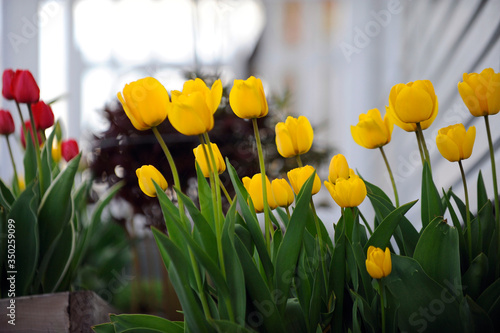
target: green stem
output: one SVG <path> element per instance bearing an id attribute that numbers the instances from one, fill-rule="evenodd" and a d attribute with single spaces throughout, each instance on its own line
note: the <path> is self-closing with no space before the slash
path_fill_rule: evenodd
<path id="1" fill-rule="evenodd" d="M 205 316 L 207 320 L 211 320 L 211 315 L 209 306 L 203 287 L 203 285 L 199 268 L 191 248 L 188 246 L 188 253 L 195 278 L 199 296 Z M 174 187 L 180 191 L 181 191 L 180 181 L 175 163 L 171 154 L 166 144 L 161 135 L 156 127 L 152 127 L 152 130 L 164 153 L 171 169 L 172 174 L 174 181 Z M 190 227 L 189 222 L 185 214 L 183 200 L 178 196 L 178 201 L 180 216 L 185 228 L 189 231 Z"/>
<path id="2" fill-rule="evenodd" d="M 429 154 L 425 140 L 423 133 L 423 131 L 420 123 L 416 123 L 417 129 L 418 133 L 419 132 L 421 139 L 422 147 L 424 152 L 425 158 L 429 165 L 430 168 L 431 166 L 430 156 Z"/>
<path id="3" fill-rule="evenodd" d="M 14 173 L 14 180 L 17 185 L 18 187 L 19 185 L 17 170 L 15 162 L 13 155 L 12 150 L 9 139 L 9 135 L 6 136 L 7 145 L 9 152 L 9 153 L 13 167 Z"/>
<path id="4" fill-rule="evenodd" d="M 291 218 L 289 207 L 287 207 L 289 206 L 285 207 L 286 212 L 289 220 L 290 220 L 290 216 Z"/>
<path id="5" fill-rule="evenodd" d="M 380 291 L 381 309 L 381 313 L 382 329 L 382 333 L 385 333 L 386 331 L 385 309 L 384 303 L 384 287 L 383 283 L 381 279 L 378 279 L 379 287 Z"/>
<path id="6" fill-rule="evenodd" d="M 422 166 L 424 165 L 424 161 L 425 161 L 420 137 L 418 131 L 415 131 L 417 141 L 420 155 L 422 164 Z"/>
<path id="7" fill-rule="evenodd" d="M 26 136 L 26 130 L 24 118 L 22 114 L 20 106 L 18 102 L 16 102 L 17 109 L 19 114 L 22 125 L 22 127 L 25 131 L 25 138 Z"/>
<path id="8" fill-rule="evenodd" d="M 166 157 L 170 167 L 174 181 L 174 186 L 177 190 L 182 191 L 179 177 L 177 169 L 175 163 L 171 154 L 166 144 L 161 135 L 156 127 L 152 127 L 152 130 Z M 178 196 L 178 201 L 180 216 L 183 223 L 185 223 L 186 229 L 190 230 L 187 219 L 185 215 L 184 206 L 182 199 Z"/>
<path id="9" fill-rule="evenodd" d="M 45 188 L 44 185 L 44 181 L 42 167 L 41 157 L 40 153 L 40 149 L 37 132 L 33 115 L 31 107 L 31 104 L 27 103 L 27 107 L 28 107 L 31 124 L 33 137 L 35 145 L 36 158 L 37 162 L 38 171 L 40 186 L 40 196 L 43 197 Z M 26 140 L 28 139 L 25 135 Z"/>
<path id="10" fill-rule="evenodd" d="M 300 155 L 296 155 L 296 160 L 299 167 L 303 167 L 303 165 Z"/>
<path id="11" fill-rule="evenodd" d="M 364 224 L 368 230 L 370 235 L 374 234 L 373 233 L 373 232 L 369 224 L 364 216 L 359 209 L 358 207 L 358 211 L 361 218 Z"/>
<path id="12" fill-rule="evenodd" d="M 495 159 L 494 154 L 494 150 L 491 133 L 490 128 L 488 115 L 484 116 L 489 146 L 490 158 L 492 169 L 493 184 L 495 204 L 495 218 L 497 223 L 497 227 L 500 231 L 500 217 L 499 198 L 497 182 L 496 167 Z M 498 258 L 500 258 L 500 232 L 498 233 L 499 239 L 499 254 Z"/>
<path id="13" fill-rule="evenodd" d="M 271 223 L 270 218 L 269 207 L 267 199 L 267 189 L 265 167 L 264 159 L 261 141 L 257 122 L 257 118 L 253 118 L 252 121 L 257 147 L 258 152 L 261 175 L 263 194 L 263 201 L 265 221 L 265 225 L 266 243 L 269 254 L 270 252 L 270 245 Z"/>
<path id="14" fill-rule="evenodd" d="M 469 201 L 467 185 L 466 178 L 461 159 L 458 162 L 460 169 L 464 187 L 466 206 L 466 220 L 467 234 L 467 238 L 469 257 L 469 263 L 472 263 L 472 241 L 471 224 L 469 206 Z"/>
<path id="15" fill-rule="evenodd" d="M 233 201 L 224 185 L 220 179 L 219 177 L 219 183 L 220 187 L 222 190 L 230 206 L 231 205 Z"/>
<path id="16" fill-rule="evenodd" d="M 396 207 L 399 207 L 399 199 L 397 189 L 393 175 L 392 171 L 389 164 L 388 160 L 383 149 L 383 147 L 379 147 L 380 151 L 382 155 L 388 171 L 391 181 L 394 192 L 396 204 Z"/>
<path id="17" fill-rule="evenodd" d="M 311 210 L 312 208 L 315 223 L 316 231 L 318 235 L 319 251 L 321 264 L 322 266 L 324 280 L 325 286 L 325 290 L 328 290 L 328 283 L 326 267 L 325 262 L 326 259 L 323 252 L 324 248 L 320 224 L 312 197 L 311 198 L 310 202 L 311 206 Z"/>

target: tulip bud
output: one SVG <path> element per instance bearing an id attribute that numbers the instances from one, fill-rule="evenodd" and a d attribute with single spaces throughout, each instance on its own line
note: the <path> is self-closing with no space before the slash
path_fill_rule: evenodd
<path id="1" fill-rule="evenodd" d="M 260 118 L 266 116 L 268 112 L 268 106 L 261 80 L 252 76 L 245 80 L 235 80 L 229 96 L 229 103 L 234 113 L 239 117 L 245 119 Z"/>
<path id="2" fill-rule="evenodd" d="M 272 190 L 275 202 L 276 202 L 277 206 L 282 207 L 288 207 L 293 203 L 294 199 L 294 193 L 292 189 L 288 183 L 285 179 L 274 179 L 271 183 Z"/>
<path id="3" fill-rule="evenodd" d="M 199 135 L 210 131 L 214 125 L 214 119 L 213 115 L 220 103 L 222 95 L 222 85 L 220 80 L 215 81 L 209 90 L 203 80 L 198 78 L 185 82 L 182 92 L 176 91 L 172 91 L 172 106 L 168 116 L 170 122 L 176 130 L 185 135 Z"/>
<path id="4" fill-rule="evenodd" d="M 33 76 L 30 71 L 26 70 L 16 70 L 15 74 L 12 81 L 11 91 L 13 96 L 17 103 L 23 103 L 30 104 L 38 102 L 40 95 L 40 90 Z"/>
<path id="5" fill-rule="evenodd" d="M 401 83 L 392 87 L 389 97 L 389 105 L 388 112 L 392 122 L 406 131 L 417 131 L 416 123 L 420 123 L 422 129 L 428 128 L 432 123 L 436 117 L 438 112 L 438 101 L 432 83 L 428 80 L 418 80 L 405 84 Z"/>
<path id="6" fill-rule="evenodd" d="M 256 212 L 263 212 L 264 208 L 263 194 L 262 181 L 261 173 L 257 173 L 251 178 L 245 176 L 242 180 L 244 186 L 251 198 Z M 266 175 L 266 189 L 267 195 L 266 195 L 269 207 L 272 209 L 276 208 L 277 206 L 273 196 L 271 184 L 269 180 Z"/>
<path id="7" fill-rule="evenodd" d="M 37 130 L 44 130 L 51 127 L 54 123 L 54 115 L 51 107 L 42 101 L 37 102 L 31 105 L 34 119 Z"/>
<path id="8" fill-rule="evenodd" d="M 346 159 L 344 155 L 340 154 L 336 154 L 331 160 L 329 167 L 329 176 L 328 178 L 331 183 L 335 184 L 338 178 L 348 179 L 351 173 L 353 173 L 349 167 Z"/>
<path id="9" fill-rule="evenodd" d="M 9 135 L 15 132 L 15 126 L 11 113 L 7 110 L 0 109 L 0 134 L 3 135 Z"/>
<path id="10" fill-rule="evenodd" d="M 353 207 L 359 206 L 364 200 L 367 194 L 366 186 L 363 180 L 358 176 L 352 173 L 348 179 L 338 178 L 335 183 L 327 181 L 324 182 L 325 186 L 336 203 L 342 208 Z"/>
<path id="11" fill-rule="evenodd" d="M 25 120 L 24 127 L 29 131 L 29 135 L 30 133 L 32 140 L 34 146 L 35 144 L 32 126 L 31 127 L 31 123 L 28 119 L 26 122 Z M 26 143 L 23 126 L 21 126 L 21 136 L 20 134 L 21 141 L 23 148 L 26 148 Z M 40 146 L 44 145 L 43 144 L 41 136 L 39 132 L 37 130 L 38 141 Z"/>
<path id="12" fill-rule="evenodd" d="M 315 171 L 314 167 L 310 166 L 311 165 L 306 165 L 306 166 L 293 169 L 288 172 L 287 175 L 291 185 L 295 193 L 298 194 L 304 184 Z M 314 181 L 312 189 L 312 193 L 313 195 L 319 192 L 321 188 L 321 181 L 318 175 L 315 173 Z"/>
<path id="13" fill-rule="evenodd" d="M 368 272 L 371 277 L 376 279 L 380 279 L 387 276 L 391 273 L 392 269 L 391 252 L 390 254 L 389 248 L 386 247 L 385 252 L 381 249 L 373 246 L 369 246 L 367 253 L 366 268 Z"/>
<path id="14" fill-rule="evenodd" d="M 451 162 L 456 162 L 470 157 L 472 153 L 474 143 L 476 134 L 476 130 L 474 126 L 472 126 L 466 131 L 463 124 L 456 124 L 440 129 L 436 138 L 436 143 L 441 155 Z"/>
<path id="15" fill-rule="evenodd" d="M 148 77 L 126 84 L 123 90 L 123 94 L 118 91 L 117 96 L 122 105 L 125 112 L 134 127 L 138 130 L 143 131 L 159 125 L 164 121 L 170 108 L 170 99 L 167 91 L 159 81 L 151 77 Z"/>
<path id="16" fill-rule="evenodd" d="M 359 115 L 359 123 L 355 126 L 351 126 L 351 133 L 354 140 L 357 144 L 368 149 L 380 148 L 390 142 L 393 128 L 393 124 L 390 120 L 390 117 L 386 114 L 383 120 L 378 109 L 371 109 L 365 114 Z"/>
<path id="17" fill-rule="evenodd" d="M 308 119 L 303 116 L 296 118 L 289 116 L 285 122 L 278 122 L 275 127 L 276 137 L 276 143 L 277 149 L 281 156 L 287 158 L 306 153 L 309 151 L 312 145 L 314 135 L 312 127 Z"/>
<path id="18" fill-rule="evenodd" d="M 211 164 L 210 155 L 207 144 L 203 144 L 203 147 L 200 143 L 193 151 L 196 162 L 197 162 L 205 178 L 206 177 L 210 177 L 210 172 L 211 168 L 208 167 L 207 162 L 207 158 L 205 154 L 205 150 L 208 155 L 208 160 Z M 217 170 L 220 175 L 222 173 L 227 169 L 223 158 L 217 145 L 213 143 L 211 143 L 212 148 L 216 164 Z"/>
<path id="19" fill-rule="evenodd" d="M 15 72 L 11 69 L 7 69 L 3 71 L 2 82 L 2 94 L 5 99 L 9 100 L 13 100 L 14 96 L 12 90 L 12 82 L 14 78 L 15 74 Z"/>
<path id="20" fill-rule="evenodd" d="M 463 74 L 463 82 L 458 82 L 458 90 L 464 102 L 472 115 L 477 117 L 497 114 L 500 110 L 500 73 L 495 73 L 492 68 L 486 68 L 480 73 Z"/>
<path id="21" fill-rule="evenodd" d="M 61 154 L 67 163 L 68 162 L 76 156 L 78 155 L 79 151 L 78 143 L 73 139 L 69 139 L 64 141 L 61 143 Z"/>
<path id="22" fill-rule="evenodd" d="M 139 185 L 142 191 L 147 195 L 151 197 L 156 197 L 157 195 L 156 189 L 154 185 L 153 181 L 157 183 L 164 192 L 168 188 L 168 183 L 164 177 L 154 166 L 150 165 L 143 165 L 142 167 L 137 169 L 136 173 L 138 180 Z"/>

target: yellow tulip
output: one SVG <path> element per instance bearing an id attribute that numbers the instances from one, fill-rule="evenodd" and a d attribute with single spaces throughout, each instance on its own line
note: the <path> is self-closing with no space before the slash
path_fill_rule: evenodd
<path id="1" fill-rule="evenodd" d="M 472 126 L 466 131 L 463 124 L 456 124 L 440 129 L 436 138 L 436 143 L 441 155 L 451 162 L 456 162 L 470 157 L 472 153 L 474 143 L 476 134 L 476 130 L 474 126 Z"/>
<path id="2" fill-rule="evenodd" d="M 273 195 L 277 206 L 284 207 L 288 207 L 293 203 L 294 199 L 294 193 L 288 182 L 284 179 L 274 179 L 271 184 L 272 188 Z"/>
<path id="3" fill-rule="evenodd" d="M 168 186 L 167 182 L 163 175 L 152 165 L 143 165 L 142 167 L 137 169 L 136 173 L 138 180 L 139 185 L 142 191 L 147 195 L 151 197 L 156 197 L 157 195 L 155 187 L 153 183 L 153 179 L 162 189 L 162 190 L 166 190 Z"/>
<path id="4" fill-rule="evenodd" d="M 391 120 L 398 126 L 407 131 L 416 131 L 416 123 L 420 123 L 422 129 L 428 128 L 432 123 L 436 117 L 438 112 L 438 101 L 432 83 L 428 80 L 418 80 L 405 84 L 401 83 L 393 86 L 390 92 L 388 113 Z"/>
<path id="5" fill-rule="evenodd" d="M 458 82 L 458 90 L 464 102 L 472 115 L 477 117 L 497 114 L 500 110 L 500 73 L 495 73 L 492 68 L 486 68 L 480 73 L 463 73 L 463 82 Z"/>
<path id="6" fill-rule="evenodd" d="M 210 154 L 208 150 L 208 146 L 205 144 L 201 145 L 200 143 L 193 151 L 195 159 L 199 166 L 205 177 L 210 177 L 210 169 L 207 164 L 207 159 L 205 154 L 205 150 L 209 157 L 208 161 L 210 162 Z M 218 147 L 215 143 L 211 143 L 212 148 L 216 164 L 217 170 L 219 174 L 223 173 L 226 169 L 226 165 Z"/>
<path id="7" fill-rule="evenodd" d="M 366 186 L 363 180 L 358 176 L 352 173 L 348 179 L 338 178 L 335 183 L 328 181 L 324 182 L 325 186 L 336 203 L 342 208 L 359 206 L 364 200 L 367 194 Z"/>
<path id="8" fill-rule="evenodd" d="M 278 122 L 275 127 L 276 137 L 276 143 L 277 149 L 281 156 L 287 158 L 306 153 L 309 151 L 312 145 L 314 135 L 312 127 L 309 121 L 306 117 L 302 116 L 295 118 L 288 116 L 285 122 Z"/>
<path id="9" fill-rule="evenodd" d="M 373 247 L 375 246 L 370 246 L 367 251 L 366 268 L 368 272 L 371 277 L 376 279 L 380 279 L 387 276 L 391 273 L 392 269 L 392 265 L 391 254 L 388 247 L 386 247 L 385 251 L 379 248 Z"/>
<path id="10" fill-rule="evenodd" d="M 311 165 L 306 165 L 306 166 L 293 169 L 288 172 L 287 175 L 291 185 L 295 193 L 298 194 L 304 184 L 315 171 L 314 167 L 310 166 Z M 321 181 L 318 175 L 315 173 L 314 181 L 311 193 L 314 195 L 320 191 L 321 187 Z"/>
<path id="11" fill-rule="evenodd" d="M 147 77 L 142 79 L 126 84 L 123 90 L 123 94 L 118 91 L 117 96 L 123 107 L 126 114 L 135 128 L 139 130 L 146 130 L 159 125 L 165 120 L 170 108 L 170 101 L 168 93 L 162 84 L 157 80 L 151 77 Z"/>
<path id="12" fill-rule="evenodd" d="M 202 80 L 199 78 L 185 82 L 182 92 L 178 91 L 172 91 L 172 107 L 168 115 L 169 121 L 176 130 L 185 135 L 199 135 L 210 131 L 214 125 L 214 119 L 213 115 L 217 109 L 220 103 L 222 94 L 222 85 L 220 80 L 215 81 L 210 90 Z"/>
<path id="13" fill-rule="evenodd" d="M 351 126 L 351 133 L 354 140 L 357 144 L 368 149 L 372 149 L 382 147 L 391 141 L 391 136 L 393 129 L 393 124 L 390 120 L 390 118 L 386 112 L 383 121 L 379 109 L 371 109 L 365 114 L 359 114 L 359 123 L 355 126 Z"/>
<path id="14" fill-rule="evenodd" d="M 331 183 L 335 184 L 338 178 L 348 179 L 351 173 L 353 173 L 349 167 L 347 162 L 345 156 L 341 154 L 336 154 L 331 160 L 329 167 L 329 175 L 328 179 Z"/>
<path id="15" fill-rule="evenodd" d="M 242 179 L 243 184 L 249 194 L 251 198 L 256 212 L 263 212 L 264 208 L 262 182 L 261 172 L 253 176 L 252 178 L 246 177 Z M 277 206 L 273 196 L 271 184 L 269 180 L 266 175 L 266 188 L 268 205 L 272 209 L 276 208 Z"/>
<path id="16" fill-rule="evenodd" d="M 246 80 L 234 80 L 234 83 L 229 95 L 229 103 L 234 113 L 239 117 L 245 119 L 260 118 L 266 116 L 268 112 L 268 106 L 262 83 L 260 79 L 251 76 Z"/>
<path id="17" fill-rule="evenodd" d="M 57 164 L 61 159 L 61 142 L 57 142 L 56 139 L 53 144 L 51 153 L 53 161 Z"/>

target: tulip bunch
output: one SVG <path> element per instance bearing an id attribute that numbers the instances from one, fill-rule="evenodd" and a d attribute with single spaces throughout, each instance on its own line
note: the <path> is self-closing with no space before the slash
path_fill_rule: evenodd
<path id="1" fill-rule="evenodd" d="M 3 97 L 16 103 L 21 122 L 19 138 L 24 149 L 23 153 L 24 177 L 20 175 L 16 165 L 10 138 L 16 133 L 16 125 L 9 110 L 0 110 L 0 135 L 5 137 L 13 168 L 13 178 L 11 183 L 0 180 L 0 221 L 15 224 L 15 238 L 0 237 L 0 248 L 2 253 L 7 253 L 7 247 L 15 246 L 15 260 L 1 260 L 1 272 L 17 271 L 15 296 L 19 296 L 68 290 L 72 289 L 81 258 L 85 253 L 88 241 L 93 235 L 92 230 L 100 220 L 102 210 L 121 185 L 114 187 L 97 205 L 91 216 L 87 207 L 87 196 L 91 184 L 89 179 L 77 185 L 75 181 L 81 156 L 77 142 L 72 139 L 63 140 L 61 126 L 56 122 L 50 104 L 39 100 L 40 90 L 32 74 L 26 70 L 8 70 L 4 70 L 2 91 Z M 27 105 L 29 120 L 24 121 L 23 113 L 21 109 L 22 103 Z M 1 297 L 6 297 L 10 291 L 6 288 L 0 288 Z M 59 163 L 62 157 L 68 163 Z M 49 136 L 44 135 L 46 130 L 50 131 Z"/>
<path id="2" fill-rule="evenodd" d="M 200 79 L 186 81 L 182 90 L 168 92 L 152 77 L 129 83 L 118 96 L 132 124 L 139 130 L 151 129 L 162 147 L 173 175 L 176 202 L 164 193 L 169 186 L 164 177 L 154 166 L 147 165 L 136 170 L 139 185 L 146 195 L 158 197 L 169 235 L 153 228 L 153 234 L 183 309 L 184 322 L 173 322 L 163 318 L 140 315 L 111 315 L 110 322 L 94 327 L 95 332 L 118 332 L 123 330 L 185 332 L 284 332 L 288 331 L 313 332 L 390 332 L 422 330 L 467 332 L 500 329 L 496 319 L 500 312 L 496 302 L 500 302 L 500 240 L 500 226 L 494 222 L 499 214 L 488 199 L 482 177 L 478 181 L 478 212 L 476 217 L 470 212 L 462 160 L 471 156 L 475 138 L 475 126 L 466 130 L 462 123 L 440 129 L 435 142 L 444 158 L 459 164 L 464 181 L 466 204 L 450 189 L 440 194 L 433 180 L 430 159 L 423 131 L 431 126 L 438 113 L 438 101 L 431 81 L 424 80 L 395 85 L 390 92 L 385 117 L 376 109 L 369 110 L 351 130 L 354 141 L 367 149 L 379 149 L 389 172 L 394 191 L 395 203 L 378 187 L 354 172 L 344 155 L 338 154 L 331 158 L 327 179 L 323 183 L 342 213 L 338 222 L 320 220 L 312 197 L 321 190 L 322 183 L 314 165 L 303 165 L 301 156 L 308 153 L 313 143 L 314 131 L 307 117 L 289 117 L 275 126 L 276 149 L 283 158 L 295 158 L 297 167 L 288 171 L 286 177 L 269 180 L 256 119 L 267 116 L 269 109 L 261 80 L 251 77 L 246 80 L 235 80 L 229 94 L 229 103 L 236 117 L 249 120 L 253 123 L 260 172 L 254 175 L 238 175 L 230 160 L 223 158 L 216 144 L 210 141 L 209 132 L 215 126 L 213 116 L 221 100 L 222 85 L 219 79 L 210 88 Z M 408 132 L 415 132 L 422 162 L 421 231 L 404 216 L 417 200 L 400 205 L 395 181 L 383 148 L 390 143 L 394 124 Z M 198 203 L 181 192 L 176 168 L 165 141 L 155 128 L 166 119 L 183 135 L 198 135 L 201 144 L 193 150 L 198 183 Z M 472 113 L 485 117 L 488 131 L 487 117 L 498 112 L 499 76 L 488 69 L 479 74 L 464 75 L 464 82 L 459 84 L 459 91 Z M 368 197 L 375 211 L 374 223 L 369 223 L 358 207 Z M 220 181 L 219 175 L 228 172 L 236 196 L 231 197 Z M 334 235 L 330 237 L 324 223 L 333 223 Z M 449 212 L 452 226 L 442 217 Z M 221 204 L 223 194 L 230 207 Z M 435 314 L 430 321 L 427 309 Z M 460 209 L 458 215 L 451 201 Z"/>

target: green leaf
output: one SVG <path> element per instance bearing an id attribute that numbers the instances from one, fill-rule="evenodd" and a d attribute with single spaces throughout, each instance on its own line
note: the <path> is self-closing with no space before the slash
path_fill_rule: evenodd
<path id="1" fill-rule="evenodd" d="M 41 157 L 42 173 L 44 180 L 44 184 L 43 193 L 45 193 L 49 187 L 52 181 L 52 173 L 51 173 L 53 162 L 52 155 L 52 151 L 53 141 L 55 134 L 55 126 L 51 133 L 45 142 L 43 147 L 41 151 Z"/>
<path id="2" fill-rule="evenodd" d="M 435 218 L 423 231 L 414 253 L 414 258 L 422 267 L 429 277 L 433 279 L 441 285 L 447 287 L 450 282 L 456 281 L 456 283 L 461 284 L 460 257 L 459 249 L 458 232 L 455 228 L 450 226 L 441 218 Z M 458 296 L 461 302 L 461 295 Z"/>
<path id="3" fill-rule="evenodd" d="M 275 295 L 278 299 L 275 301 L 265 281 L 261 275 L 245 246 L 237 236 L 235 239 L 235 248 L 244 272 L 246 288 L 254 306 L 256 307 L 254 315 L 258 318 L 262 318 L 263 324 L 267 332 L 285 332 L 285 328 L 283 325 L 283 321 L 277 308 L 276 303 L 286 302 L 287 298 L 287 295 Z M 249 324 L 256 323 L 255 317 L 251 323 Z M 258 312 L 261 316 L 256 316 Z M 253 327 L 257 329 L 259 327 Z"/>
<path id="4" fill-rule="evenodd" d="M 308 332 L 307 328 L 305 315 L 303 311 L 297 298 L 289 298 L 286 303 L 286 309 L 284 315 L 285 323 L 287 332 Z M 311 320 L 314 318 L 308 318 Z M 319 312 L 318 315 L 319 318 Z"/>
<path id="5" fill-rule="evenodd" d="M 438 190 L 437 189 L 433 181 L 430 166 L 427 161 L 423 167 L 422 181 L 421 196 L 421 213 L 422 227 L 425 228 L 434 218 L 439 216 L 443 216 L 444 212 Z"/>
<path id="6" fill-rule="evenodd" d="M 466 293 L 474 299 L 478 298 L 482 290 L 482 285 L 486 279 L 486 276 L 488 272 L 488 259 L 484 253 L 480 253 L 472 262 L 468 269 L 462 277 L 462 281 L 465 286 L 467 286 Z"/>
<path id="7" fill-rule="evenodd" d="M 60 173 L 50 186 L 43 197 L 38 211 L 40 240 L 40 254 L 43 256 L 62 232 L 71 219 L 72 213 L 72 203 L 71 192 L 75 177 L 81 157 L 81 153 L 69 162 L 65 170 Z"/>
<path id="8" fill-rule="evenodd" d="M 297 262 L 301 246 L 300 247 L 304 232 L 306 219 L 310 209 L 311 192 L 315 174 L 314 172 L 302 187 L 296 199 L 296 205 L 289 224 L 278 252 L 275 264 L 275 290 L 282 295 L 288 295 L 292 278 Z M 283 302 L 277 306 L 282 316 L 287 304 Z"/>
<path id="9" fill-rule="evenodd" d="M 384 283 L 389 289 L 392 295 L 396 295 L 400 303 L 398 311 L 398 317 L 399 329 L 402 331 L 414 332 L 418 331 L 439 332 L 464 332 L 464 327 L 460 319 L 460 303 L 459 301 L 462 297 L 462 285 L 458 282 L 461 275 L 455 276 L 453 280 L 448 282 L 451 286 L 452 293 L 447 288 L 440 285 L 428 276 L 418 262 L 412 258 L 399 256 L 392 254 L 392 272 L 384 279 Z"/>
<path id="10" fill-rule="evenodd" d="M 464 231 L 459 220 L 451 203 L 451 202 L 446 194 L 444 194 L 445 201 L 452 220 L 452 222 L 454 226 L 458 232 L 459 242 L 459 246 L 461 258 L 461 262 L 464 263 L 468 261 L 468 259 L 466 253 L 466 243 L 464 235 Z M 451 188 L 448 193 L 452 194 Z"/>
<path id="11" fill-rule="evenodd" d="M 8 225 L 14 228 L 5 227 L 4 231 L 15 236 L 12 238 L 7 237 L 6 241 L 8 248 L 14 247 L 15 251 L 14 267 L 8 265 L 9 261 L 6 262 L 6 271 L 17 271 L 15 283 L 16 283 L 16 296 L 23 296 L 30 293 L 30 289 L 33 285 L 33 278 L 38 265 L 39 251 L 38 247 L 39 243 L 38 225 L 36 213 L 38 208 L 39 197 L 38 188 L 32 181 L 13 204 L 8 217 Z M 10 230 L 14 231 L 14 233 L 7 232 Z"/>
<path id="12" fill-rule="evenodd" d="M 485 254 L 489 254 L 488 251 L 493 237 L 495 233 L 496 224 L 494 215 L 494 211 L 493 207 L 492 202 L 488 200 L 479 210 L 477 215 L 477 219 L 479 223 L 480 229 L 478 232 L 478 237 L 481 241 L 482 247 L 476 250 L 479 252 L 484 252 Z"/>
<path id="13" fill-rule="evenodd" d="M 486 203 L 490 201 L 487 194 L 486 187 L 485 187 L 481 171 L 480 170 L 478 174 L 477 185 L 477 210 L 479 211 Z"/>
<path id="14" fill-rule="evenodd" d="M 201 212 L 207 221 L 209 222 L 213 232 L 215 232 L 215 223 L 213 205 L 212 191 L 207 181 L 199 167 L 196 161 L 196 166 L 198 189 L 198 196 L 200 208 Z"/>
<path id="15" fill-rule="evenodd" d="M 228 159 L 226 159 L 226 164 L 233 186 L 237 195 L 237 199 L 248 229 L 253 238 L 253 242 L 258 252 L 263 267 L 268 280 L 269 280 L 273 274 L 274 268 L 268 253 L 263 234 L 258 221 L 255 215 L 255 211 L 251 211 L 246 199 L 248 195 L 234 168 L 230 163 Z"/>
<path id="16" fill-rule="evenodd" d="M 25 135 L 26 141 L 26 148 L 23 161 L 24 165 L 25 176 L 24 177 L 26 186 L 32 182 L 35 178 L 37 173 L 37 168 L 36 153 L 31 133 L 28 129 L 26 137 Z"/>
<path id="17" fill-rule="evenodd" d="M 343 326 L 343 322 L 345 317 L 343 304 L 344 302 L 344 294 L 346 270 L 346 248 L 347 238 L 345 235 L 345 229 L 343 224 L 339 223 L 335 230 L 335 237 L 336 241 L 330 268 L 329 285 L 334 294 L 335 300 L 333 315 L 333 332 L 340 332 Z"/>
<path id="18" fill-rule="evenodd" d="M 451 192 L 451 196 L 452 196 L 458 208 L 462 218 L 462 221 L 467 221 L 466 206 L 460 198 L 453 192 Z M 471 212 L 470 214 L 471 220 L 475 219 L 474 218 L 474 216 Z"/>
<path id="19" fill-rule="evenodd" d="M 15 197 L 9 188 L 5 185 L 1 179 L 0 180 L 0 207 L 4 207 L 8 212 L 11 208 L 11 205 L 15 202 Z"/>
<path id="20" fill-rule="evenodd" d="M 222 320 L 214 320 L 213 323 L 215 326 L 217 330 L 217 332 L 224 333 L 228 332 L 249 333 L 255 333 L 256 331 L 249 329 L 242 325 L 228 321 Z"/>
<path id="21" fill-rule="evenodd" d="M 373 279 L 369 275 L 366 269 L 366 253 L 359 242 L 348 245 L 352 247 L 353 253 L 356 263 L 359 274 L 360 274 L 363 287 L 364 294 L 368 300 L 374 298 L 374 291 L 371 283 Z"/>
<path id="22" fill-rule="evenodd" d="M 110 318 L 115 328 L 116 333 L 124 332 L 129 329 L 152 329 L 157 330 L 161 332 L 178 333 L 183 333 L 184 331 L 183 325 L 171 321 L 157 316 L 141 314 L 122 314 L 120 315 L 110 315 Z"/>
<path id="23" fill-rule="evenodd" d="M 474 301 L 468 294 L 465 299 L 466 299 L 468 306 L 470 310 L 471 317 L 474 327 L 474 332 L 478 332 L 485 333 L 489 332 L 491 333 L 495 332 L 493 324 L 491 319 L 487 312 L 476 303 Z"/>
<path id="24" fill-rule="evenodd" d="M 500 278 L 496 280 L 484 290 L 477 300 L 477 304 L 483 308 L 486 312 L 490 312 L 490 311 L 494 306 L 495 304 L 500 303 Z"/>
<path id="25" fill-rule="evenodd" d="M 364 247 L 365 253 L 369 246 L 373 246 L 385 249 L 389 244 L 389 242 L 396 228 L 401 220 L 402 220 L 404 215 L 417 201 L 413 201 L 401 206 L 393 211 L 388 215 L 384 219 L 380 224 L 374 231 L 372 235 Z"/>
<path id="26" fill-rule="evenodd" d="M 96 325 L 92 327 L 93 331 L 96 333 L 116 333 L 115 330 L 114 325 L 111 323 L 104 323 L 102 324 Z"/>
<path id="27" fill-rule="evenodd" d="M 370 306 L 366 300 L 359 294 L 352 290 L 349 290 L 352 298 L 357 302 L 357 306 L 362 317 L 365 329 L 369 329 L 369 332 L 373 332 L 373 333 L 377 332 L 377 328 L 379 327 L 378 323 L 378 319 L 373 316 L 372 310 Z"/>
<path id="28" fill-rule="evenodd" d="M 185 318 L 185 324 L 190 331 L 195 332 L 210 332 L 212 331 L 201 309 L 194 292 L 191 287 L 189 279 L 185 278 L 189 275 L 188 270 L 189 265 L 185 265 L 189 260 L 178 246 L 159 230 L 153 227 L 152 230 L 161 255 L 170 277 L 172 283 L 175 289 L 183 310 Z"/>

